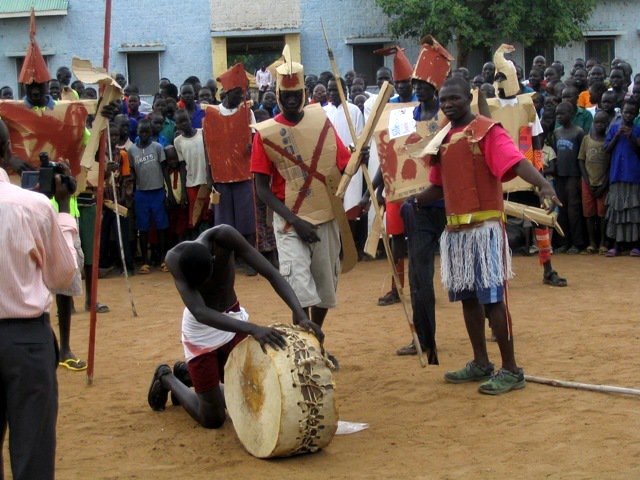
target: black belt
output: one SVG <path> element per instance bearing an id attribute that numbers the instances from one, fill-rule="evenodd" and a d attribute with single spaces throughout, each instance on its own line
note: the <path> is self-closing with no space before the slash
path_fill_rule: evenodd
<path id="1" fill-rule="evenodd" d="M 49 321 L 49 314 L 50 313 L 46 312 L 37 317 L 19 318 L 6 318 L 0 319 L 0 325 L 4 324 L 19 323 L 29 322 L 42 321 Z"/>

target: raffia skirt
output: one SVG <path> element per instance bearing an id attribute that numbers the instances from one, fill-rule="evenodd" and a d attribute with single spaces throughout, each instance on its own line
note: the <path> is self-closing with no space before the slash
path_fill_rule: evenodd
<path id="1" fill-rule="evenodd" d="M 450 231 L 445 229 L 440 240 L 441 266 L 441 278 L 443 286 L 451 292 L 456 292 L 501 286 L 513 276 L 511 265 L 511 256 L 506 235 L 506 230 L 501 221 L 486 221 L 474 227 Z"/>

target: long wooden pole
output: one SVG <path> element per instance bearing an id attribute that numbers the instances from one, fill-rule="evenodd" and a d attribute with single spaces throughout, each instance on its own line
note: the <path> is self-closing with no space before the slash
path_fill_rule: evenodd
<path id="1" fill-rule="evenodd" d="M 427 365 L 412 318 L 410 301 L 405 296 L 393 259 L 392 251 L 389 242 L 388 236 L 384 227 L 384 222 L 382 222 L 382 238 L 389 266 L 401 300 L 406 319 L 409 325 L 414 344 L 416 346 L 417 356 L 420 364 L 423 368 Z M 338 85 L 338 90 L 343 107 L 344 113 L 355 145 L 357 138 L 340 80 L 340 74 L 331 48 L 328 40 L 322 19 L 321 24 L 324 37 L 331 66 Z M 380 207 L 377 201 L 375 190 L 367 169 L 365 165 L 361 165 L 362 172 L 367 185 L 373 207 L 376 215 L 382 217 Z"/>
<path id="2" fill-rule="evenodd" d="M 349 111 L 345 93 L 342 87 L 341 76 L 336 62 L 334 56 L 332 48 L 330 46 L 322 18 L 320 20 L 328 55 L 332 69 L 338 89 L 338 91 L 345 116 L 351 135 L 354 146 L 355 145 L 357 137 L 355 128 Z"/>
<path id="3" fill-rule="evenodd" d="M 590 384 L 577 382 L 566 381 L 528 375 L 525 375 L 525 379 L 529 382 L 543 384 L 558 387 L 570 388 L 607 393 L 629 394 L 628 395 L 640 396 L 640 389 L 603 385 Z"/>
<path id="4" fill-rule="evenodd" d="M 95 347 L 97 320 L 97 312 L 96 308 L 97 300 L 100 245 L 104 191 L 105 156 L 106 146 L 106 137 L 104 131 L 101 134 L 100 146 L 98 156 L 98 162 L 99 166 L 98 175 L 98 186 L 96 194 L 96 216 L 94 229 L 92 267 L 91 275 L 92 277 L 90 297 L 90 328 L 88 358 L 87 379 L 87 384 L 92 385 L 93 381 L 95 361 Z M 103 68 L 108 71 L 109 63 L 110 37 L 111 19 L 111 0 L 105 0 L 104 36 L 103 49 Z M 102 94 L 105 87 L 103 86 L 100 93 Z M 100 115 L 99 111 L 96 115 Z"/>

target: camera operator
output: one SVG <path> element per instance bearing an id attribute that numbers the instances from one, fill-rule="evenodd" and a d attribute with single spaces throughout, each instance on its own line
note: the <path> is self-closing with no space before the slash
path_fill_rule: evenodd
<path id="1" fill-rule="evenodd" d="M 82 295 L 82 280 L 81 271 L 84 266 L 84 256 L 77 224 L 61 226 L 68 248 L 72 253 L 77 264 L 77 269 L 72 283 L 69 287 L 62 289 L 52 289 L 51 293 L 55 295 L 59 328 L 59 366 L 75 371 L 82 371 L 87 369 L 87 363 L 74 355 L 70 347 L 71 316 L 73 307 L 73 297 Z M 60 194 L 72 195 L 76 192 L 77 184 L 75 179 L 71 174 L 70 168 L 66 163 L 52 162 L 44 151 L 40 156 L 41 167 L 40 172 L 46 169 L 52 170 L 54 174 L 50 185 L 43 191 L 43 176 L 40 182 L 40 193 L 51 192 L 50 196 L 54 197 L 54 209 L 59 210 L 57 199 Z M 64 192 L 57 192 L 57 190 L 64 190 Z"/>
<path id="2" fill-rule="evenodd" d="M 0 168 L 0 244 L 4 248 L 0 259 L 0 350 L 0 433 L 0 450 L 8 423 L 10 435 L 9 451 L 14 479 L 54 479 L 58 392 L 56 375 L 57 359 L 57 343 L 50 324 L 48 312 L 51 304 L 50 288 L 66 288 L 71 284 L 76 270 L 76 264 L 63 236 L 61 228 L 75 228 L 75 221 L 69 214 L 69 194 L 67 188 L 61 188 L 60 175 L 55 175 L 57 199 L 61 213 L 56 214 L 49 201 L 44 195 L 19 188 L 11 184 L 4 169 Z M 5 166 L 12 155 L 8 130 L 0 119 L 0 163 Z"/>

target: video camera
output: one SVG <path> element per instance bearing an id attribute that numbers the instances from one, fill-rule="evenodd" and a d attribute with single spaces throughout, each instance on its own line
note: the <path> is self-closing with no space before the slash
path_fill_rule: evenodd
<path id="1" fill-rule="evenodd" d="M 55 175 L 58 174 L 61 176 L 61 181 L 71 195 L 76 192 L 77 185 L 75 179 L 71 176 L 65 174 L 66 170 L 62 164 L 50 160 L 48 153 L 42 151 L 39 155 L 40 167 L 39 171 L 26 171 L 21 174 L 21 184 L 22 188 L 33 190 L 38 185 L 38 191 L 51 199 L 55 193 Z"/>

